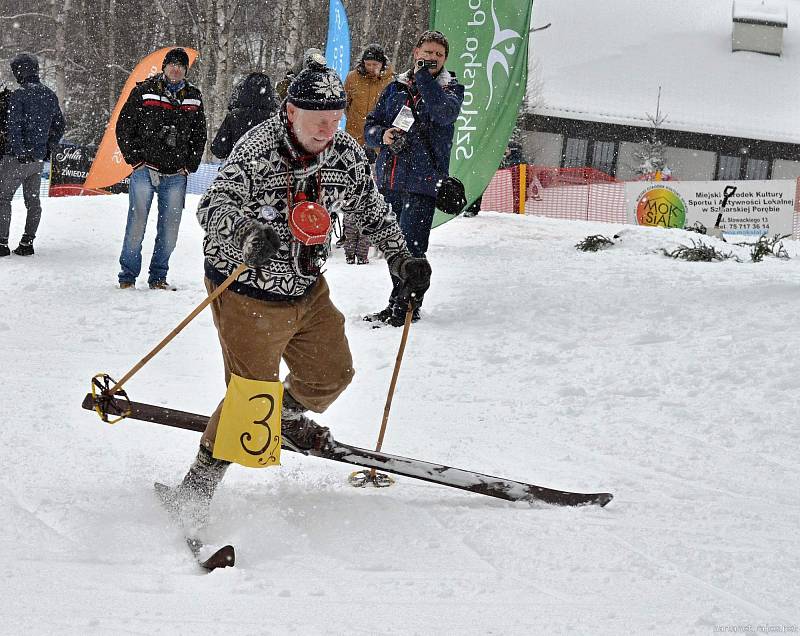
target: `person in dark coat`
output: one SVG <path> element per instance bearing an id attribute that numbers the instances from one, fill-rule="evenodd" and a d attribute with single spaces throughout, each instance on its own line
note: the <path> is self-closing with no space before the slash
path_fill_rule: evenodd
<path id="1" fill-rule="evenodd" d="M 0 163 L 0 257 L 10 255 L 8 244 L 11 216 L 11 200 L 18 187 L 22 185 L 27 214 L 24 233 L 14 253 L 21 256 L 29 256 L 34 254 L 33 242 L 41 219 L 41 206 L 39 193 L 43 163 L 64 134 L 65 122 L 56 94 L 40 82 L 38 59 L 33 55 L 22 53 L 14 57 L 10 65 L 15 78 L 20 86 L 7 96 L 7 127 L 4 154 Z"/>
<path id="2" fill-rule="evenodd" d="M 275 95 L 270 79 L 266 74 L 259 72 L 252 72 L 234 90 L 228 107 L 228 111 L 212 143 L 211 148 L 213 154 L 222 160 L 229 156 L 236 142 L 248 131 L 256 125 L 266 120 L 277 112 L 277 107 Z"/>
<path id="3" fill-rule="evenodd" d="M 418 39 L 413 52 L 413 68 L 395 77 L 383 91 L 374 109 L 367 117 L 365 124 L 365 144 L 371 147 L 380 147 L 376 168 L 376 180 L 379 190 L 393 209 L 412 255 L 422 257 L 427 252 L 436 199 L 438 184 L 448 176 L 450 156 L 455 126 L 464 98 L 464 87 L 444 68 L 449 50 L 448 40 L 440 31 L 425 31 Z M 393 287 L 387 308 L 363 318 L 369 321 L 378 321 L 395 326 L 403 326 L 406 308 L 397 303 L 398 280 L 393 277 Z M 418 305 L 415 309 L 414 319 L 419 320 Z M 405 128 L 400 128 L 401 118 L 406 123 Z"/>
<path id="4" fill-rule="evenodd" d="M 149 270 L 148 282 L 150 289 L 174 289 L 167 281 L 169 259 L 175 247 L 185 199 L 187 176 L 199 168 L 207 137 L 204 109 L 200 89 L 185 80 L 189 65 L 188 53 L 180 47 L 167 52 L 162 67 L 162 73 L 141 82 L 132 90 L 121 111 L 116 127 L 117 142 L 126 162 L 133 167 L 129 188 L 129 210 L 124 240 L 119 260 L 121 267 L 118 277 L 120 289 L 133 288 L 141 269 L 142 246 L 147 220 L 154 195 L 158 195 L 158 218 L 157 233 Z"/>

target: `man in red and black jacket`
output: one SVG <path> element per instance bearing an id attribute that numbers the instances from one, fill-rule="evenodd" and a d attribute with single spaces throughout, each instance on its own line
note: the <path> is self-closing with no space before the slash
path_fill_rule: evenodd
<path id="1" fill-rule="evenodd" d="M 205 147 L 207 132 L 201 91 L 185 79 L 189 64 L 188 54 L 180 47 L 166 53 L 162 67 L 163 72 L 136 85 L 122 109 L 116 127 L 117 141 L 125 161 L 133 167 L 129 189 L 130 204 L 125 235 L 120 258 L 119 286 L 123 289 L 133 288 L 141 269 L 141 251 L 147 220 L 154 193 L 158 195 L 158 223 L 154 249 L 150 264 L 148 280 L 150 289 L 174 289 L 167 281 L 169 259 L 176 243 L 184 202 L 188 174 L 197 170 Z"/>

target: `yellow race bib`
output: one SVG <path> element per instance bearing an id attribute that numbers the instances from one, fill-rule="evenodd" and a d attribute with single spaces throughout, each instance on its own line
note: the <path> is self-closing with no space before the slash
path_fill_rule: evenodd
<path id="1" fill-rule="evenodd" d="M 264 381 L 247 379 L 231 374 L 218 426 L 213 453 L 215 458 L 234 462 L 247 467 L 266 467 L 280 464 L 281 436 L 281 413 L 283 386 L 280 381 Z"/>

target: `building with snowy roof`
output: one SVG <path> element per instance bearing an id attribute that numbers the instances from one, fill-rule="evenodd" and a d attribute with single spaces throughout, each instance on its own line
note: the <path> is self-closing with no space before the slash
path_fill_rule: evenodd
<path id="1" fill-rule="evenodd" d="M 686 180 L 795 178 L 800 176 L 800 0 L 673 0 L 659 3 L 636 0 L 609 0 L 599 3 L 594 0 L 537 0 L 534 5 L 534 26 L 552 23 L 551 27 L 532 34 L 527 113 L 524 118 L 526 153 L 533 164 L 566 167 L 592 167 L 624 180 L 636 178 L 642 143 L 652 135 L 660 88 L 658 139 L 666 145 L 665 158 L 673 178 Z"/>

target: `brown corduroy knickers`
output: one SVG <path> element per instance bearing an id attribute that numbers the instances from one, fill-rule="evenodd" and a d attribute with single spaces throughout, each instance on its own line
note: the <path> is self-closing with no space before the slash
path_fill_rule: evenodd
<path id="1" fill-rule="evenodd" d="M 331 302 L 328 285 L 321 275 L 313 289 L 305 296 L 296 301 L 279 302 L 258 300 L 227 290 L 211 303 L 212 313 L 222 349 L 226 386 L 232 374 L 252 380 L 278 381 L 280 360 L 284 359 L 290 371 L 284 383 L 295 399 L 310 410 L 320 414 L 341 394 L 351 381 L 354 373 L 349 345 L 344 332 L 344 317 Z M 210 419 L 202 439 L 202 444 L 212 451 L 223 402 L 221 402 Z M 206 278 L 205 283 L 210 294 L 217 287 Z"/>

